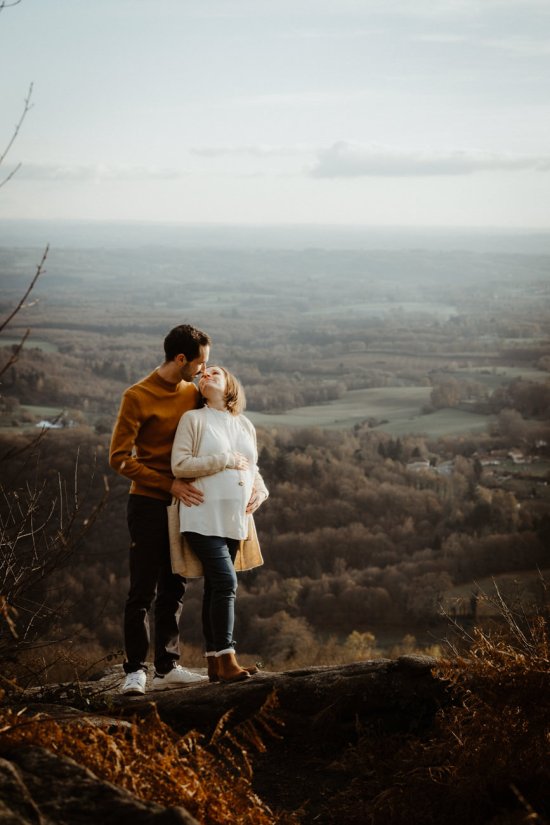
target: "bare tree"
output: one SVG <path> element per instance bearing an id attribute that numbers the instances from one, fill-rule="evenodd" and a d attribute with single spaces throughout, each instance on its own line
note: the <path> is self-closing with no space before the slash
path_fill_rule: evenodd
<path id="1" fill-rule="evenodd" d="M 21 299 L 16 306 L 0 324 L 0 332 L 1 334 L 4 330 L 20 311 L 28 306 L 27 299 L 35 286 L 39 277 L 44 273 L 44 266 L 49 250 L 49 245 L 47 245 L 44 252 L 35 274 Z M 6 363 L 0 366 L 0 377 L 16 362 L 23 347 L 30 333 L 30 329 L 27 329 L 18 344 L 14 347 L 10 356 Z"/>
<path id="2" fill-rule="evenodd" d="M 0 321 L 0 335 L 21 311 L 29 306 L 27 301 L 39 278 L 45 272 L 44 268 L 49 249 L 48 243 L 37 267 L 36 272 L 19 302 L 4 320 Z M 22 111 L 4 148 L 0 153 L 0 167 L 2 167 L 20 132 L 23 123 L 32 106 L 31 102 L 33 91 L 33 84 L 31 81 L 24 103 Z M 13 349 L 7 361 L 0 366 L 0 379 L 7 371 L 17 361 L 31 330 L 27 329 L 23 334 L 19 342 Z M 18 163 L 0 182 L 0 188 L 7 184 L 21 167 L 22 163 Z M 0 5 L 0 14 L 4 9 L 18 5 L 22 0 L 12 0 L 8 2 L 1 0 Z"/>
<path id="3" fill-rule="evenodd" d="M 10 633 L 0 633 L 0 660 L 13 656 L 19 651 L 36 645 L 39 638 L 43 644 L 47 639 L 43 636 L 60 614 L 60 602 L 51 603 L 43 583 L 68 562 L 99 515 L 108 494 L 108 483 L 104 479 L 104 495 L 97 503 L 87 506 L 86 513 L 82 512 L 84 501 L 88 501 L 88 491 L 81 492 L 79 488 L 77 456 L 74 471 L 74 481 L 70 487 L 58 474 L 56 481 L 57 491 L 43 479 L 32 486 L 26 485 L 21 489 L 0 487 L 0 612 Z"/>
<path id="4" fill-rule="evenodd" d="M 39 278 L 45 272 L 44 268 L 49 249 L 48 243 L 35 273 L 23 295 L 12 311 L 8 313 L 7 317 L 0 321 L 0 334 L 4 331 L 18 314 L 29 305 L 27 301 Z M 4 148 L 0 153 L 0 167 L 3 165 L 19 134 L 23 123 L 32 106 L 31 101 L 33 90 L 33 84 L 31 81 L 24 103 L 22 111 Z M 19 342 L 13 349 L 7 361 L 0 366 L 0 379 L 7 371 L 17 360 L 30 333 L 28 328 L 23 334 Z M 22 163 L 18 163 L 0 182 L 0 188 L 7 184 L 21 167 Z M 18 5 L 22 0 L 0 0 L 0 13 L 5 9 Z M 5 454 L 0 460 L 6 459 L 11 454 L 11 450 L 9 454 Z"/>
<path id="5" fill-rule="evenodd" d="M 33 83 L 31 83 L 24 101 L 23 110 L 3 151 L 0 152 L 0 166 L 3 164 L 19 133 L 24 120 L 32 107 L 31 101 L 33 90 Z M 1 0 L 0 5 L 0 13 L 5 9 L 18 5 L 22 0 Z M 16 173 L 22 164 L 20 162 L 0 183 L 0 188 L 6 184 Z"/>
<path id="6" fill-rule="evenodd" d="M 109 486 L 105 477 L 103 495 L 94 503 L 89 504 L 89 490 L 82 494 L 79 488 L 77 456 L 75 463 L 74 476 L 71 488 L 58 474 L 55 487 L 38 475 L 36 482 L 18 487 L 16 483 L 0 483 L 0 663 L 16 662 L 21 651 L 48 643 L 47 633 L 59 615 L 59 605 L 48 598 L 47 582 L 73 555 L 105 504 Z M 3 480 L 18 477 L 13 463 L 24 453 L 29 458 L 46 431 L 44 429 L 39 435 L 15 444 L 0 457 Z M 0 323 L 0 333 L 4 332 L 29 304 L 28 300 L 43 272 L 49 249 L 47 245 L 35 273 L 19 301 Z M 31 82 L 20 116 L 4 149 L 0 154 L 1 167 L 18 136 L 22 125 L 30 109 L 33 87 Z M 16 362 L 30 333 L 28 328 L 0 370 L 0 378 Z M 18 165 L 0 181 L 0 188 L 11 180 L 22 164 Z M 19 4 L 20 0 L 1 1 L 0 11 Z M 5 678 L 4 669 L 0 666 L 0 679 Z M 83 513 L 83 500 L 87 507 Z M 94 479 L 89 479 L 90 488 Z"/>
<path id="7" fill-rule="evenodd" d="M 51 605 L 45 585 L 46 581 L 66 564 L 73 555 L 105 504 L 108 493 L 108 483 L 105 477 L 103 494 L 97 502 L 90 504 L 89 489 L 82 494 L 79 488 L 77 456 L 71 490 L 58 474 L 55 488 L 40 477 L 33 485 L 0 484 L 0 662 L 8 660 L 15 661 L 21 651 L 47 643 L 46 633 L 59 616 L 59 604 Z M 12 463 L 24 453 L 34 455 L 36 447 L 47 431 L 43 429 L 38 435 L 14 444 L 0 457 L 3 478 L 17 476 Z M 42 272 L 48 249 L 47 247 L 35 274 L 17 305 L 0 324 L 0 331 L 4 330 L 23 309 L 30 294 Z M 0 372 L 0 376 L 14 362 L 29 334 L 29 329 Z M 82 501 L 88 502 L 84 514 Z"/>
<path id="8" fill-rule="evenodd" d="M 23 109 L 3 150 L 0 151 L 0 167 L 2 167 L 19 134 L 24 121 L 32 107 L 33 82 L 31 82 L 24 101 Z M 4 330 L 18 313 L 26 306 L 26 302 L 38 279 L 43 272 L 50 245 L 47 245 L 34 277 L 31 281 L 26 291 L 18 304 L 10 314 L 0 324 L 0 333 Z M 7 362 L 0 367 L 0 377 L 16 362 L 30 332 L 28 328 L 17 345 L 13 350 L 11 355 Z M 0 189 L 8 183 L 22 166 L 20 161 L 0 182 Z M 0 3 L 0 13 L 5 9 L 19 4 L 20 0 L 9 2 L 4 1 Z"/>

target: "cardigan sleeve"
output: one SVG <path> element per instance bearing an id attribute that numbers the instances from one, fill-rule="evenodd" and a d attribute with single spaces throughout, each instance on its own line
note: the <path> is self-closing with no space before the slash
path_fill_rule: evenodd
<path id="1" fill-rule="evenodd" d="M 241 416 L 253 440 L 255 460 L 256 463 L 255 468 L 254 489 L 258 492 L 263 494 L 266 500 L 268 498 L 269 492 L 259 471 L 257 463 L 258 458 L 257 443 L 256 431 L 254 426 L 250 420 L 244 416 Z"/>
<path id="2" fill-rule="evenodd" d="M 234 455 L 232 451 L 225 451 L 217 454 L 196 456 L 199 446 L 198 442 L 200 429 L 196 413 L 200 415 L 202 411 L 193 412 L 183 414 L 178 425 L 172 449 L 171 464 L 173 475 L 177 478 L 197 478 L 214 474 L 227 468 L 234 469 Z"/>
<path id="3" fill-rule="evenodd" d="M 256 469 L 255 477 L 254 482 L 254 489 L 258 492 L 263 494 L 266 500 L 268 498 L 269 494 L 268 488 L 267 488 L 263 479 L 258 469 Z"/>

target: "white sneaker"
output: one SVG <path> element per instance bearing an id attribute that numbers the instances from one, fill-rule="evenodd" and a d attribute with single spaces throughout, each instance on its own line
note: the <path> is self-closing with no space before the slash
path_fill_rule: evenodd
<path id="1" fill-rule="evenodd" d="M 153 680 L 153 688 L 157 690 L 161 690 L 180 687 L 186 685 L 199 683 L 208 681 L 208 676 L 195 673 L 188 670 L 179 665 L 177 665 L 166 674 L 158 674 L 155 672 Z"/>
<path id="2" fill-rule="evenodd" d="M 120 693 L 127 695 L 143 695 L 146 691 L 146 673 L 142 669 L 137 671 L 128 673 L 124 682 L 120 689 Z"/>

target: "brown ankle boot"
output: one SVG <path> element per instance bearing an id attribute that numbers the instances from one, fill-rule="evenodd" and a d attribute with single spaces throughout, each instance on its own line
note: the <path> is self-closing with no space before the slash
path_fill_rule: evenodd
<path id="1" fill-rule="evenodd" d="M 218 668 L 218 680 L 225 683 L 242 681 L 250 678 L 250 673 L 239 665 L 236 658 L 235 653 L 231 651 L 216 657 Z"/>
<path id="2" fill-rule="evenodd" d="M 218 667 L 218 659 L 214 655 L 206 656 L 207 668 L 207 673 L 209 682 L 219 682 Z"/>

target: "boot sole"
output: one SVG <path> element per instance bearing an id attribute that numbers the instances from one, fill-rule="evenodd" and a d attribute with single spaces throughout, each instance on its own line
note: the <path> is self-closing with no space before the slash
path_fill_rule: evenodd
<path id="1" fill-rule="evenodd" d="M 247 672 L 251 676 L 256 674 L 260 671 L 255 665 L 248 667 L 244 667 L 243 670 Z M 220 677 L 217 675 L 213 675 L 209 677 L 209 683 L 215 683 L 220 681 Z M 247 677 L 242 677 L 245 678 Z"/>
<path id="2" fill-rule="evenodd" d="M 227 678 L 224 678 L 220 676 L 218 678 L 220 683 L 227 684 L 245 681 L 251 677 L 249 671 L 244 670 L 235 676 Z"/>

